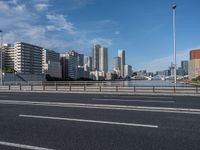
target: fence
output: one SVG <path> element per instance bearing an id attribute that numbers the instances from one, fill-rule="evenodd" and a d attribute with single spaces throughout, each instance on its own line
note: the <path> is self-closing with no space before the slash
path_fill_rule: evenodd
<path id="1" fill-rule="evenodd" d="M 72 93 L 104 93 L 111 94 L 109 93 L 116 94 L 128 94 L 141 93 L 145 93 L 149 94 L 153 93 L 178 94 L 200 94 L 200 87 L 198 86 L 147 86 L 126 86 L 122 83 L 100 82 L 42 82 L 44 83 L 30 84 L 32 83 L 24 84 L 5 84 L 4 86 L 0 86 L 0 91 L 50 91 Z"/>

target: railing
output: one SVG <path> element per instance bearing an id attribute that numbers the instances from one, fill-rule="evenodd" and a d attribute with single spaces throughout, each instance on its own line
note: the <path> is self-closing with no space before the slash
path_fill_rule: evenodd
<path id="1" fill-rule="evenodd" d="M 9 84 L 9 85 L 0 86 L 0 91 L 53 91 L 57 92 L 74 93 L 91 93 L 98 94 L 96 93 L 115 94 L 136 94 L 134 93 L 150 94 L 154 93 L 154 94 L 158 93 L 163 94 L 200 94 L 200 87 L 198 86 L 133 86 L 129 87 L 122 84 L 116 83 L 115 84 L 108 82 L 45 82 L 41 84 L 19 84 L 13 85 Z"/>

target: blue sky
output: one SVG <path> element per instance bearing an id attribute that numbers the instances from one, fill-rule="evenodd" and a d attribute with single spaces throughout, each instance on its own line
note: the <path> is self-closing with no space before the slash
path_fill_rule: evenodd
<path id="1" fill-rule="evenodd" d="M 189 50 L 192 49 L 200 48 L 200 12 L 199 8 L 200 4 L 200 0 L 0 0 L 0 28 L 4 33 L 4 43 L 12 43 L 18 41 L 23 41 L 39 45 L 59 52 L 63 52 L 70 49 L 74 49 L 86 55 L 91 55 L 91 49 L 92 45 L 97 43 L 109 48 L 109 65 L 111 70 L 111 64 L 113 57 L 117 56 L 118 49 L 123 48 L 126 52 L 126 63 L 132 65 L 134 70 L 139 70 L 146 69 L 149 71 L 163 70 L 167 68 L 173 60 L 172 21 L 172 14 L 171 5 L 175 2 L 177 5 L 177 59 L 180 66 L 180 60 L 187 60 L 189 56 Z"/>

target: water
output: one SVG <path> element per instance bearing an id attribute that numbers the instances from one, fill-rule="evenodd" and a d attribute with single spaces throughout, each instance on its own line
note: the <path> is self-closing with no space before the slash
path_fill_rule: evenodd
<path id="1" fill-rule="evenodd" d="M 165 81 L 161 80 L 132 80 L 130 81 L 120 81 L 114 82 L 114 84 L 118 84 L 122 85 L 123 83 L 123 86 L 133 87 L 134 86 L 162 86 L 160 87 L 169 86 L 175 86 L 175 85 L 172 80 L 163 80 Z M 178 83 L 177 82 L 176 86 L 189 86 L 189 85 Z"/>

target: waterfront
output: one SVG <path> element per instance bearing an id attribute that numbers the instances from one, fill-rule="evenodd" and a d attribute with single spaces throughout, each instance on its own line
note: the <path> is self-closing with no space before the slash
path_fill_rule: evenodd
<path id="1" fill-rule="evenodd" d="M 179 83 L 175 84 L 174 85 L 173 80 L 163 80 L 165 81 L 161 80 L 132 80 L 130 81 L 118 81 L 112 82 L 112 85 L 117 85 L 117 84 L 129 87 L 134 87 L 132 86 L 140 87 L 157 86 L 162 87 L 177 86 L 189 86 L 191 85 Z"/>

